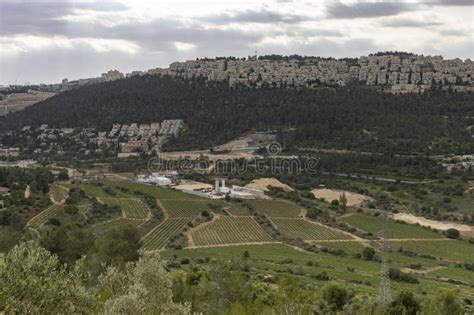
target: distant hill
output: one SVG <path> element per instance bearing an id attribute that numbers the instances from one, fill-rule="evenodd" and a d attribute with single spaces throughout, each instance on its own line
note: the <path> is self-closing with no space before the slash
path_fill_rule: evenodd
<path id="1" fill-rule="evenodd" d="M 0 120 L 0 129 L 20 128 L 25 125 L 36 126 L 45 123 L 52 127 L 88 127 L 109 130 L 113 123 L 154 122 L 166 119 L 185 119 L 186 126 L 181 136 L 170 144 L 175 148 L 205 148 L 226 142 L 250 130 L 276 130 L 285 137 L 286 145 L 310 146 L 353 149 L 382 152 L 419 152 L 442 153 L 450 151 L 467 152 L 474 150 L 473 138 L 467 127 L 474 124 L 474 95 L 469 93 L 454 93 L 438 91 L 422 94 L 399 96 L 377 92 L 369 88 L 357 87 L 306 89 L 292 89 L 236 87 L 230 88 L 226 82 L 206 82 L 202 79 L 180 80 L 155 76 L 144 76 L 97 84 L 60 94 Z"/>

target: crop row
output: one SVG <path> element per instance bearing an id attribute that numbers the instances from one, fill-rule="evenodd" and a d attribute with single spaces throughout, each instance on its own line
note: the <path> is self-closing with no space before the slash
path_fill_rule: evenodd
<path id="1" fill-rule="evenodd" d="M 346 235 L 320 225 L 314 224 L 302 219 L 273 218 L 272 221 L 282 233 L 290 237 L 295 238 L 300 238 L 304 240 L 330 240 L 349 239 L 350 237 Z"/>
<path id="2" fill-rule="evenodd" d="M 54 184 L 50 186 L 50 192 L 54 201 L 58 202 L 62 202 L 66 200 L 68 198 L 69 194 L 68 189 L 60 185 Z"/>
<path id="3" fill-rule="evenodd" d="M 261 242 L 273 241 L 271 237 L 253 218 L 243 217 L 231 217 L 221 216 L 220 218 L 209 224 L 197 230 L 192 233 L 194 241 L 198 245 L 212 245 L 223 244 L 238 243 Z"/>
<path id="4" fill-rule="evenodd" d="M 60 205 L 52 205 L 41 212 L 30 220 L 28 221 L 27 225 L 30 227 L 34 228 L 38 228 L 49 219 L 54 216 L 58 214 L 62 211 L 62 206 Z"/>
<path id="5" fill-rule="evenodd" d="M 95 232 L 97 232 L 97 234 L 103 234 L 108 232 L 114 229 L 124 227 L 128 225 L 130 225 L 134 227 L 136 227 L 144 222 L 145 221 L 137 220 L 132 220 L 124 218 L 119 218 L 117 219 L 105 222 L 95 225 Z"/>
<path id="6" fill-rule="evenodd" d="M 189 222 L 189 218 L 173 218 L 167 220 L 159 225 L 155 228 L 148 234 L 144 237 L 143 242 L 143 248 L 150 251 L 154 250 L 158 250 L 164 247 L 169 239 L 176 234 L 182 231 L 185 225 Z"/>
<path id="7" fill-rule="evenodd" d="M 249 202 L 251 206 L 255 208 L 255 210 L 269 217 L 288 217 L 292 218 L 297 217 L 300 212 L 300 208 L 295 204 L 287 201 L 275 200 L 251 200 Z"/>
<path id="8" fill-rule="evenodd" d="M 208 201 L 203 201 L 181 200 L 162 200 L 163 205 L 165 206 L 168 211 L 169 217 L 173 218 L 174 217 L 178 218 L 179 217 L 196 217 L 199 213 L 210 210 L 208 206 L 207 207 Z"/>
<path id="9" fill-rule="evenodd" d="M 149 212 L 148 207 L 142 201 L 138 199 L 128 198 L 100 198 L 106 203 L 112 205 L 116 205 L 120 207 L 124 212 L 126 218 L 134 219 L 138 219 L 145 220 Z"/>

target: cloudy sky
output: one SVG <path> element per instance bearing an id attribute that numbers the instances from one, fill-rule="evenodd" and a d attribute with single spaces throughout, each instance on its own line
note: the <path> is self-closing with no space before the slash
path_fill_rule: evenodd
<path id="1" fill-rule="evenodd" d="M 405 1 L 313 0 L 223 1 L 178 0 L 154 1 L 10 1 L 0 0 L 0 84 L 49 83 L 59 82 L 63 78 L 75 79 L 98 76 L 109 69 L 117 69 L 123 72 L 161 67 L 165 67 L 174 61 L 192 59 L 199 57 L 232 56 L 245 57 L 257 51 L 261 54 L 296 54 L 329 57 L 356 57 L 374 52 L 392 50 L 407 51 L 428 55 L 440 54 L 447 58 L 474 58 L 474 0 L 415 0 Z"/>

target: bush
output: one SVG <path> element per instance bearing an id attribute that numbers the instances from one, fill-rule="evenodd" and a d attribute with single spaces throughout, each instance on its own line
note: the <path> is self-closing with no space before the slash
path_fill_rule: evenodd
<path id="1" fill-rule="evenodd" d="M 362 257 L 367 260 L 372 260 L 374 258 L 375 254 L 375 250 L 371 247 L 366 247 L 362 252 Z"/>
<path id="2" fill-rule="evenodd" d="M 451 228 L 447 230 L 446 231 L 445 233 L 446 237 L 453 239 L 458 239 L 460 237 L 460 233 L 457 229 Z"/>

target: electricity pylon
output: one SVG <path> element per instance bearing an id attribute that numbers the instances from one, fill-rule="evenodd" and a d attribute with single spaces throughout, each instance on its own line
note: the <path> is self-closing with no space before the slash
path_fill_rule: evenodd
<path id="1" fill-rule="evenodd" d="M 386 211 L 382 212 L 383 220 L 383 225 L 382 246 L 381 250 L 382 254 L 382 260 L 380 278 L 380 283 L 379 302 L 384 305 L 388 305 L 391 300 L 390 284 L 389 271 L 389 259 L 388 255 L 389 251 L 388 236 L 388 218 L 390 214 Z"/>

